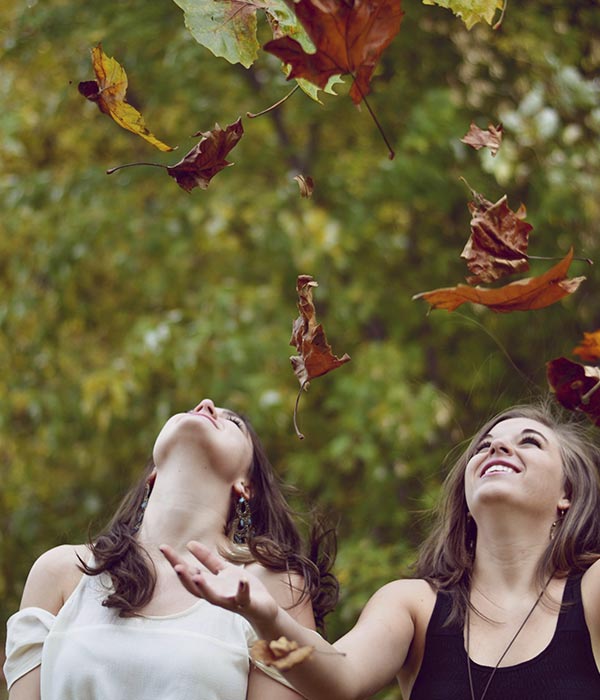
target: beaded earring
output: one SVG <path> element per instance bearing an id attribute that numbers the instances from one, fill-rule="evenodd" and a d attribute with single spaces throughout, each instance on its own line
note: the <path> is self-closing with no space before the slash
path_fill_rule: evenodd
<path id="1" fill-rule="evenodd" d="M 136 534 L 139 530 L 141 526 L 146 508 L 148 503 L 151 491 L 151 483 L 149 479 L 145 485 L 145 487 L 143 499 L 139 507 L 135 523 L 132 529 L 132 534 Z"/>
<path id="2" fill-rule="evenodd" d="M 232 538 L 234 543 L 241 545 L 247 544 L 252 528 L 252 518 L 249 503 L 243 495 L 240 495 L 235 504 L 235 515 L 232 528 Z"/>

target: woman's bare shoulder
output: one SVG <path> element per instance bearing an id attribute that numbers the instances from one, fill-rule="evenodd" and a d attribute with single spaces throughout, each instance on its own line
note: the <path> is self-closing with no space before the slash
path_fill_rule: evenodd
<path id="1" fill-rule="evenodd" d="M 81 578 L 82 572 L 79 568 L 80 558 L 85 561 L 89 555 L 89 548 L 85 545 L 69 545 L 65 544 L 53 548 L 40 555 L 31 568 L 24 589 L 21 604 L 21 609 L 28 607 L 39 607 L 45 609 L 54 614 L 58 612 Z"/>
<path id="2" fill-rule="evenodd" d="M 365 608 L 380 608 L 390 611 L 404 611 L 409 613 L 414 622 L 423 616 L 428 617 L 435 603 L 436 592 L 432 585 L 423 579 L 398 579 L 383 585 L 371 598 Z"/>

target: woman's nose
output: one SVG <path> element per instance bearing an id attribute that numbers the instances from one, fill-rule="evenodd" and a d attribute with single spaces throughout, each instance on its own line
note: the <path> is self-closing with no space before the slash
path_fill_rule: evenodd
<path id="1" fill-rule="evenodd" d="M 494 453 L 511 454 L 512 450 L 508 442 L 501 438 L 496 438 L 491 441 L 490 448 L 490 453 Z"/>
<path id="2" fill-rule="evenodd" d="M 194 408 L 194 412 L 204 412 L 208 413 L 213 416 L 216 416 L 216 411 L 214 403 L 211 399 L 205 398 Z"/>

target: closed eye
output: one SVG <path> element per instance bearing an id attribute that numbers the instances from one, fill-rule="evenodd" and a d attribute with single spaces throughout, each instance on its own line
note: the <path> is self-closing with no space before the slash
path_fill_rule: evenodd
<path id="1" fill-rule="evenodd" d="M 526 435 L 528 436 L 524 436 L 521 440 L 521 444 L 532 444 L 539 448 L 543 447 L 542 446 L 541 440 L 536 437 L 532 435 Z"/>
<path id="2" fill-rule="evenodd" d="M 490 447 L 491 443 L 488 439 L 478 444 L 475 449 L 475 453 L 477 453 Z"/>
<path id="3" fill-rule="evenodd" d="M 242 420 L 237 415 L 233 414 L 226 414 L 226 419 L 231 421 L 238 426 L 239 429 L 243 432 L 244 432 L 244 424 Z"/>

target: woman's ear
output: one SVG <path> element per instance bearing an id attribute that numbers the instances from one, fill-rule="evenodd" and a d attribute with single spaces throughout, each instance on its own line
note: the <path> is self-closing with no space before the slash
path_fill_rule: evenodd
<path id="1" fill-rule="evenodd" d="M 250 499 L 252 495 L 252 491 L 248 483 L 243 479 L 238 479 L 233 485 L 233 489 L 237 496 L 243 496 L 246 500 Z"/>
<path id="2" fill-rule="evenodd" d="M 557 509 L 560 511 L 566 511 L 570 508 L 571 504 L 571 503 L 570 499 L 566 497 L 562 497 L 559 501 L 557 505 Z"/>

